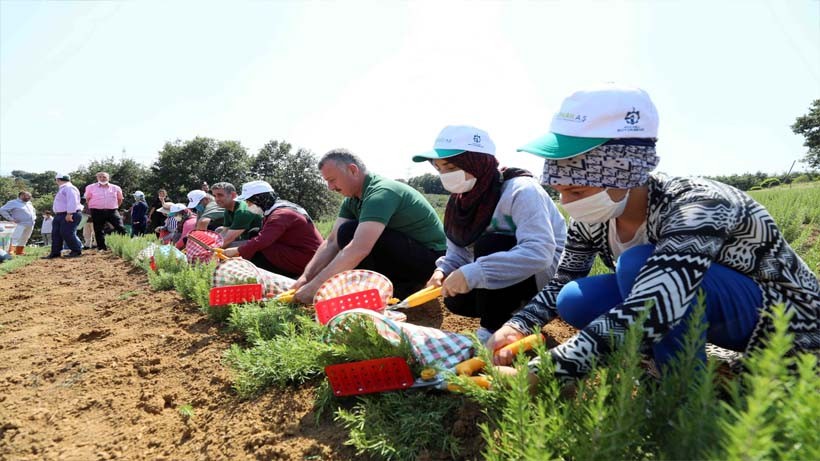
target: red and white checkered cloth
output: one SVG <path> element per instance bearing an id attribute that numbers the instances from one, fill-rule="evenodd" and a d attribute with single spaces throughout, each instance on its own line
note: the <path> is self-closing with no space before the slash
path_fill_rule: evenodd
<path id="1" fill-rule="evenodd" d="M 214 253 L 193 242 L 192 242 L 190 237 L 186 243 L 186 253 L 189 263 L 194 264 L 192 263 L 198 262 L 205 263 L 209 262 L 216 257 Z M 197 230 L 190 232 L 189 237 L 192 235 L 200 241 L 213 248 L 220 248 L 223 244 L 223 239 L 220 234 L 210 231 L 203 231 Z"/>
<path id="2" fill-rule="evenodd" d="M 260 269 L 251 262 L 247 260 L 239 258 L 232 258 L 219 263 L 213 274 L 212 287 L 217 287 L 250 283 L 261 283 L 264 297 L 271 297 L 288 290 L 296 281 L 287 277 Z"/>
<path id="3" fill-rule="evenodd" d="M 386 305 L 388 300 L 392 297 L 393 291 L 393 286 L 389 279 L 383 275 L 373 271 L 356 269 L 342 272 L 333 276 L 324 282 L 318 289 L 313 299 L 314 305 L 318 302 L 348 294 L 374 289 L 379 290 L 382 298 L 382 302 Z"/>
<path id="4" fill-rule="evenodd" d="M 363 316 L 373 321 L 380 335 L 397 345 L 403 336 L 411 345 L 415 358 L 422 364 L 426 366 L 436 366 L 447 369 L 452 369 L 459 363 L 472 357 L 474 353 L 472 340 L 464 335 L 392 320 L 388 318 L 383 314 L 367 309 L 353 309 L 334 316 L 327 324 L 328 332 L 328 340 L 332 340 L 333 334 L 344 330 L 345 319 L 350 319 Z"/>

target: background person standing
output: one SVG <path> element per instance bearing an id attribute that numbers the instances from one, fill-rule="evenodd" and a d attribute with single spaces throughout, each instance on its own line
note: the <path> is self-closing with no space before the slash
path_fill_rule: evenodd
<path id="1" fill-rule="evenodd" d="M 41 228 L 41 235 L 43 236 L 43 240 L 44 246 L 48 247 L 51 245 L 52 237 L 52 228 L 53 220 L 52 213 L 47 210 L 43 212 L 43 220 Z"/>
<path id="2" fill-rule="evenodd" d="M 121 216 L 117 211 L 122 203 L 123 199 L 122 189 L 119 186 L 109 183 L 109 174 L 105 172 L 99 172 L 96 176 L 98 182 L 87 186 L 84 195 L 87 200 L 87 206 L 90 210 L 93 223 L 97 249 L 102 251 L 106 250 L 104 230 L 106 223 L 110 223 L 114 227 L 114 231 L 120 234 L 125 234 Z"/>
<path id="3" fill-rule="evenodd" d="M 167 212 L 163 206 L 168 201 L 166 189 L 159 189 L 157 193 L 157 197 L 153 200 L 148 214 L 150 221 L 148 231 L 153 231 L 157 228 L 163 226 L 164 223 L 167 216 Z"/>
<path id="4" fill-rule="evenodd" d="M 145 196 L 142 191 L 136 191 L 133 195 L 135 199 L 135 202 L 130 211 L 131 215 L 132 236 L 143 236 L 147 227 L 147 214 L 148 208 Z"/>
<path id="5" fill-rule="evenodd" d="M 81 208 L 81 220 L 78 225 L 78 229 L 81 229 L 83 236 L 83 249 L 88 249 L 95 248 L 96 244 L 94 236 L 93 219 L 92 221 L 90 211 L 85 198 L 80 198 Z"/>
<path id="6" fill-rule="evenodd" d="M 9 252 L 18 255 L 23 255 L 25 246 L 31 236 L 36 218 L 36 211 L 31 203 L 31 194 L 26 191 L 20 191 L 17 199 L 8 201 L 3 207 L 0 207 L 0 215 L 16 224 L 11 240 L 11 247 Z"/>
<path id="7" fill-rule="evenodd" d="M 50 254 L 41 259 L 60 258 L 64 241 L 71 251 L 68 257 L 79 257 L 82 253 L 82 245 L 76 234 L 77 226 L 81 218 L 81 208 L 79 191 L 70 181 L 70 176 L 66 174 L 57 174 L 55 180 L 59 188 L 54 200 L 52 208 L 55 214 L 52 231 L 52 242 Z"/>

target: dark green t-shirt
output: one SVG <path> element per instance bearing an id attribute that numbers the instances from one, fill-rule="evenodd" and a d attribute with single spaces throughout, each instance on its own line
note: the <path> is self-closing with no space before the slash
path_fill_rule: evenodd
<path id="1" fill-rule="evenodd" d="M 210 229 L 213 226 L 219 226 L 223 225 L 224 209 L 220 207 L 213 201 L 207 204 L 204 209 L 201 213 L 197 213 L 197 222 L 202 219 L 207 218 L 211 220 L 209 226 Z"/>
<path id="2" fill-rule="evenodd" d="M 227 227 L 232 230 L 244 230 L 244 231 L 240 238 L 247 236 L 247 231 L 253 228 L 257 228 L 261 227 L 262 217 L 259 215 L 250 211 L 247 206 L 246 202 L 242 201 L 237 201 L 233 211 L 224 210 L 224 217 L 223 226 Z"/>
<path id="3" fill-rule="evenodd" d="M 431 249 L 439 251 L 446 250 L 446 239 L 441 222 L 432 206 L 417 190 L 403 183 L 368 173 L 365 178 L 361 200 L 352 196 L 344 199 L 338 217 L 363 222 L 380 222 L 388 228 L 402 233 Z"/>

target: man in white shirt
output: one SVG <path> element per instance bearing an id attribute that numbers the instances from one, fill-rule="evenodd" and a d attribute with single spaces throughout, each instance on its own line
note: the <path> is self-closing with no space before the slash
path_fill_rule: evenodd
<path id="1" fill-rule="evenodd" d="M 23 255 L 25 246 L 31 236 L 36 218 L 36 211 L 31 202 L 32 195 L 26 191 L 21 191 L 18 195 L 18 199 L 10 200 L 0 208 L 0 216 L 17 224 L 12 235 L 11 246 L 9 252 L 18 255 Z"/>

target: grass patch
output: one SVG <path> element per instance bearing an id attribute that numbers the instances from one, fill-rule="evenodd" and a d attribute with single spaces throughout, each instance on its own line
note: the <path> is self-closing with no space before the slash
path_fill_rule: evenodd
<path id="1" fill-rule="evenodd" d="M 301 384 L 319 376 L 323 369 L 319 364 L 319 358 L 328 348 L 319 338 L 318 334 L 301 334 L 298 324 L 288 324 L 286 331 L 270 340 L 259 340 L 252 348 L 244 349 L 235 344 L 225 353 L 225 362 L 235 371 L 233 388 L 241 398 L 251 398 L 269 386 L 283 386 L 293 384 Z"/>
<path id="2" fill-rule="evenodd" d="M 552 375 L 548 354 L 544 354 L 537 389 L 533 393 L 523 375 L 506 381 L 498 406 L 485 408 L 490 420 L 481 427 L 487 444 L 484 454 L 488 460 L 525 459 L 817 459 L 820 454 L 820 436 L 811 421 L 820 409 L 820 376 L 816 374 L 817 358 L 809 353 L 790 358 L 791 338 L 787 331 L 788 320 L 781 307 L 774 314 L 776 330 L 765 347 L 752 354 L 746 361 L 749 372 L 742 375 L 725 390 L 716 376 L 714 364 L 699 366 L 696 352 L 702 343 L 703 326 L 692 321 L 683 350 L 660 381 L 646 376 L 639 365 L 641 333 L 637 323 L 630 329 L 625 344 L 593 370 L 587 378 L 579 382 L 573 397 L 562 397 L 562 386 Z M 517 365 L 525 370 L 522 359 Z"/>
<path id="3" fill-rule="evenodd" d="M 224 321 L 230 313 L 230 309 L 223 307 L 211 308 L 209 299 L 209 295 L 213 276 L 216 266 L 216 262 L 210 262 L 205 264 L 199 263 L 184 266 L 177 272 L 173 276 L 173 287 L 185 298 L 191 300 L 200 307 L 200 310 L 207 314 L 210 318 L 216 321 Z"/>
<path id="4" fill-rule="evenodd" d="M 455 458 L 459 452 L 458 439 L 445 429 L 446 422 L 464 402 L 459 398 L 437 396 L 435 399 L 423 392 L 404 392 L 361 396 L 351 410 L 339 408 L 335 413 L 335 418 L 349 433 L 349 439 L 344 443 L 356 448 L 358 455 L 368 455 L 390 460 L 415 460 L 424 452 L 437 452 L 451 459 Z"/>
<path id="5" fill-rule="evenodd" d="M 25 255 L 16 255 L 10 260 L 0 263 L 0 276 L 7 274 L 27 265 L 30 264 L 41 257 L 45 256 L 50 252 L 50 248 L 44 247 L 25 247 Z"/>
<path id="6" fill-rule="evenodd" d="M 260 341 L 272 339 L 287 332 L 290 324 L 297 322 L 300 315 L 307 315 L 290 305 L 271 300 L 264 303 L 249 303 L 231 306 L 230 315 L 227 321 L 230 330 L 243 334 L 249 343 L 254 344 Z"/>
<path id="7" fill-rule="evenodd" d="M 132 290 L 123 293 L 116 298 L 119 300 L 126 300 L 131 298 L 132 297 L 142 294 L 142 290 Z"/>
<path id="8" fill-rule="evenodd" d="M 195 412 L 193 406 L 190 404 L 184 404 L 177 408 L 178 412 L 183 419 L 187 421 L 191 419 L 195 416 Z"/>

